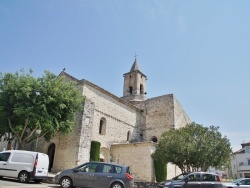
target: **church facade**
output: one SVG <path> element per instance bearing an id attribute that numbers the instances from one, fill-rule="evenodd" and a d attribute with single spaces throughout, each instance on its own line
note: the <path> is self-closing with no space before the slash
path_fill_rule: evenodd
<path id="1" fill-rule="evenodd" d="M 65 169 L 74 167 L 85 162 L 89 162 L 91 141 L 99 141 L 101 145 L 100 161 L 111 162 L 128 165 L 131 169 L 135 179 L 143 181 L 155 181 L 154 170 L 154 166 L 151 154 L 155 151 L 156 145 L 162 133 L 173 128 L 179 128 L 184 126 L 191 121 L 173 94 L 168 94 L 147 99 L 146 94 L 146 84 L 147 76 L 140 71 L 136 58 L 130 71 L 124 74 L 124 80 L 123 97 L 118 97 L 98 86 L 86 80 L 79 80 L 68 74 L 64 71 L 60 73 L 60 76 L 64 76 L 69 80 L 77 81 L 79 89 L 82 91 L 82 95 L 86 97 L 83 109 L 78 115 L 78 123 L 74 127 L 73 131 L 68 135 L 61 135 L 59 134 L 48 142 L 39 139 L 38 151 L 48 153 L 50 160 L 50 169 L 53 173 Z M 168 165 L 167 177 L 169 178 L 179 173 L 174 165 Z"/>

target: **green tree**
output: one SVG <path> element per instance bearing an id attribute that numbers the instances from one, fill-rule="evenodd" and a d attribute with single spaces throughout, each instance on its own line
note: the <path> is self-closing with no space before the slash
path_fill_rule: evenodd
<path id="1" fill-rule="evenodd" d="M 0 73 L 0 136 L 9 141 L 14 138 L 18 139 L 19 147 L 22 149 L 24 143 L 29 143 L 35 140 L 35 131 L 40 128 L 41 132 L 40 137 L 50 140 L 57 132 L 66 133 L 70 132 L 75 122 L 76 112 L 82 109 L 83 98 L 76 84 L 70 81 L 66 81 L 66 78 L 62 77 L 58 77 L 49 71 L 45 71 L 43 77 L 35 78 L 32 74 L 32 69 L 27 73 L 23 70 L 15 73 L 6 73 L 4 74 Z"/>
<path id="2" fill-rule="evenodd" d="M 232 151 L 230 143 L 226 136 L 222 137 L 221 133 L 218 131 L 219 127 L 212 126 L 208 127 L 204 127 L 201 125 L 195 123 L 191 123 L 184 127 L 179 129 L 172 129 L 169 131 L 163 133 L 157 146 L 157 148 L 153 156 L 156 159 L 163 159 L 166 163 L 171 162 L 179 167 L 183 172 L 196 171 L 200 170 L 203 171 L 207 171 L 208 167 L 220 167 L 227 164 L 228 160 L 230 159 L 230 155 Z"/>
<path id="3" fill-rule="evenodd" d="M 165 161 L 161 160 L 154 160 L 155 173 L 156 181 L 156 182 L 160 182 L 166 180 L 167 171 L 167 167 Z"/>
<path id="4" fill-rule="evenodd" d="M 99 161 L 100 159 L 100 149 L 101 143 L 97 141 L 91 141 L 91 145 L 90 156 L 90 161 Z"/>

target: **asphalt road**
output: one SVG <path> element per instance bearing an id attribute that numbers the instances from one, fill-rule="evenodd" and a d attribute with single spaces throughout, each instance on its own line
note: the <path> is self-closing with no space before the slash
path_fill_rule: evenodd
<path id="1" fill-rule="evenodd" d="M 60 188 L 60 185 L 55 184 L 39 183 L 32 182 L 26 183 L 19 183 L 18 180 L 14 179 L 5 178 L 1 178 L 0 181 L 0 188 L 19 188 L 17 187 L 24 188 Z"/>

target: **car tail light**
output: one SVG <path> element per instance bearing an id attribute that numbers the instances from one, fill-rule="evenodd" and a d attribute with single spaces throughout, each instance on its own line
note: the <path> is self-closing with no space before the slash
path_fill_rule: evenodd
<path id="1" fill-rule="evenodd" d="M 218 181 L 221 182 L 222 182 L 222 179 L 219 175 L 218 177 Z"/>
<path id="2" fill-rule="evenodd" d="M 126 176 L 128 180 L 133 180 L 133 177 L 128 173 L 126 173 Z"/>

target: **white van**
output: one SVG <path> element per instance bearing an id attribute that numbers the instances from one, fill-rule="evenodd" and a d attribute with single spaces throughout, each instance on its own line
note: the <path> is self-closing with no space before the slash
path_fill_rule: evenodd
<path id="1" fill-rule="evenodd" d="M 15 178 L 19 179 L 20 182 L 28 182 L 31 180 L 33 180 L 38 183 L 42 181 L 44 179 L 48 177 L 48 173 L 49 159 L 47 154 L 37 152 L 18 150 L 8 150 L 0 152 L 0 177 L 8 177 Z"/>

